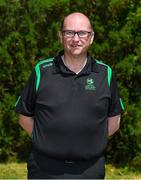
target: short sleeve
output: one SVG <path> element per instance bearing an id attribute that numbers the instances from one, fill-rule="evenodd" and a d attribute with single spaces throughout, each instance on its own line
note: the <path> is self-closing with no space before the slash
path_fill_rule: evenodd
<path id="1" fill-rule="evenodd" d="M 116 80 L 113 74 L 112 74 L 110 86 L 110 89 L 111 95 L 109 108 L 108 117 L 111 117 L 121 114 L 122 110 L 124 110 L 124 105 L 123 107 L 122 98 L 121 100 L 120 95 L 118 89 Z"/>
<path id="2" fill-rule="evenodd" d="M 36 99 L 36 76 L 35 69 L 30 76 L 25 86 L 15 105 L 16 107 L 16 112 L 20 114 L 22 114 L 26 116 L 32 116 L 30 117 L 34 116 L 35 103 Z"/>

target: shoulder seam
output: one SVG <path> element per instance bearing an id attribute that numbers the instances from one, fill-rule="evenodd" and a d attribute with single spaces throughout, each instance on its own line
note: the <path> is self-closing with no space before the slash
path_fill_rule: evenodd
<path id="1" fill-rule="evenodd" d="M 107 77 L 109 88 L 110 86 L 112 75 L 112 70 L 110 66 L 98 60 L 96 60 L 96 63 L 100 64 L 107 67 L 107 68 L 108 77 Z"/>
<path id="2" fill-rule="evenodd" d="M 48 59 L 42 60 L 36 64 L 35 68 L 36 76 L 36 92 L 37 92 L 39 87 L 40 81 L 40 65 L 44 64 L 45 63 L 51 63 L 52 62 L 54 58 L 50 58 Z"/>
<path id="3" fill-rule="evenodd" d="M 49 63 L 53 61 L 54 57 L 46 59 L 45 59 L 38 62 L 35 67 L 36 69 L 36 66 L 39 66 L 45 63 Z"/>

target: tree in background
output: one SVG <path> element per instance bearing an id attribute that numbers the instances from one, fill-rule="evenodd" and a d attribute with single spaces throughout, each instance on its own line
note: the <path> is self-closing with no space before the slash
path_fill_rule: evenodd
<path id="1" fill-rule="evenodd" d="M 92 21 L 95 33 L 95 41 L 90 50 L 94 57 L 105 62 L 111 66 L 115 73 L 123 100 L 125 106 L 125 110 L 122 116 L 121 127 L 120 131 L 110 139 L 108 149 L 108 155 L 107 157 L 110 162 L 116 163 L 131 162 L 139 166 L 141 159 L 141 120 L 140 122 L 141 114 L 141 87 L 140 85 L 141 79 L 141 0 L 83 0 L 79 1 L 59 0 L 58 1 L 44 0 L 40 1 L 36 0 L 18 0 L 20 1 L 13 0 L 10 2 L 7 0 L 0 0 L 0 27 L 2 27 L 0 30 L 0 62 L 1 66 L 0 83 L 0 101 L 0 147 L 1 161 L 14 157 L 21 159 L 25 159 L 30 147 L 29 144 L 29 138 L 20 128 L 18 124 L 18 118 L 14 111 L 14 104 L 28 77 L 37 60 L 54 56 L 61 48 L 61 47 L 58 41 L 58 31 L 60 22 L 67 13 L 75 11 L 80 11 L 89 16 Z"/>

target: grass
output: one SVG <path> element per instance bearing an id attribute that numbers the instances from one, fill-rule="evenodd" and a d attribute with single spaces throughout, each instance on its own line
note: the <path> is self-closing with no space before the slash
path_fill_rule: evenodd
<path id="1" fill-rule="evenodd" d="M 111 165 L 106 165 L 106 178 L 104 179 L 118 179 L 122 180 L 126 179 L 130 179 L 134 180 L 135 179 L 139 179 L 141 180 L 141 168 L 140 170 L 132 169 L 128 166 L 123 167 L 121 168 L 117 168 Z M 26 174 L 27 172 L 26 167 L 26 163 L 8 163 L 4 164 L 0 164 L 0 179 L 26 179 Z"/>
<path id="2" fill-rule="evenodd" d="M 26 174 L 27 172 L 26 167 L 26 163 L 7 163 L 5 164 L 0 164 L 0 179 L 21 179 L 19 180 L 23 179 L 26 179 Z"/>
<path id="3" fill-rule="evenodd" d="M 141 167 L 139 168 L 135 168 L 127 166 L 122 167 L 118 168 L 115 167 L 109 164 L 107 165 L 106 166 L 106 179 L 119 179 L 121 180 L 130 179 L 134 180 L 137 179 L 135 180 L 139 179 L 141 180 Z"/>

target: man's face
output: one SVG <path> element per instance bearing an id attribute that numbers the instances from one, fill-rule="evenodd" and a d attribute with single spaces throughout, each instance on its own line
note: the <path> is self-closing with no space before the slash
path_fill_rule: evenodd
<path id="1" fill-rule="evenodd" d="M 64 26 L 62 32 L 60 32 L 60 40 L 64 47 L 64 52 L 71 56 L 76 56 L 85 55 L 87 52 L 89 47 L 93 41 L 94 34 L 93 32 L 89 21 L 85 16 L 77 14 L 72 14 L 66 18 L 64 22 Z"/>

